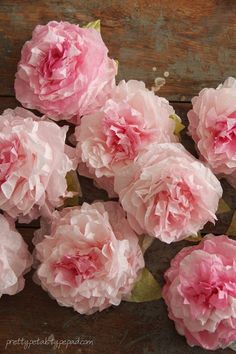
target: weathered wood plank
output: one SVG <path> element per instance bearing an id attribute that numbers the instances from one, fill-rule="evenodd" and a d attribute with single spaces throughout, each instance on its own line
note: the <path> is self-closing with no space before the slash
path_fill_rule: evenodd
<path id="1" fill-rule="evenodd" d="M 24 42 L 30 38 L 33 28 L 38 24 L 44 24 L 51 20 L 65 20 L 75 23 L 84 24 L 98 18 L 102 19 L 102 33 L 105 41 L 110 49 L 110 55 L 120 61 L 119 78 L 144 80 L 150 88 L 153 84 L 155 77 L 163 77 L 164 71 L 170 74 L 166 79 L 166 85 L 161 89 L 161 93 L 170 99 L 187 101 L 202 88 L 206 86 L 215 86 L 228 76 L 235 75 L 236 37 L 236 2 L 232 0 L 223 1 L 215 0 L 200 0 L 190 1 L 186 0 L 172 1 L 127 0 L 123 1 L 115 0 L 79 0 L 43 0 L 39 1 L 21 0 L 0 0 L 0 19 L 1 23 L 0 34 L 0 95 L 14 95 L 13 81 L 17 63 L 20 57 L 20 50 Z M 155 66 L 157 71 L 152 71 Z"/>

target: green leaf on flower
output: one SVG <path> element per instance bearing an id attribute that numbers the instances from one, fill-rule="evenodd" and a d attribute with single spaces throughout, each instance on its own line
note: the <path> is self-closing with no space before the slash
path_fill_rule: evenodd
<path id="1" fill-rule="evenodd" d="M 64 207 L 68 207 L 77 206 L 79 203 L 79 197 L 83 196 L 82 195 L 82 193 L 80 185 L 76 171 L 75 171 L 71 170 L 73 171 L 68 172 L 66 176 L 67 186 L 67 190 L 73 194 L 72 197 L 66 198 L 64 202 Z"/>
<path id="2" fill-rule="evenodd" d="M 101 22 L 99 18 L 98 20 L 94 21 L 88 23 L 87 25 L 83 26 L 83 28 L 92 28 L 98 31 L 99 32 L 101 32 Z"/>
<path id="3" fill-rule="evenodd" d="M 185 125 L 182 124 L 182 121 L 180 117 L 176 114 L 173 114 L 169 116 L 169 118 L 174 120 L 175 122 L 175 129 L 174 133 L 177 135 L 179 135 L 181 131 L 185 128 Z"/>
<path id="4" fill-rule="evenodd" d="M 142 234 L 143 235 L 139 236 L 139 243 L 141 250 L 142 248 L 142 253 L 144 254 L 149 247 L 150 247 L 154 240 L 154 237 L 152 237 L 148 235 Z"/>
<path id="5" fill-rule="evenodd" d="M 200 233 L 197 233 L 197 235 L 192 235 L 188 236 L 185 240 L 192 242 L 200 242 L 202 239 L 202 237 Z"/>
<path id="6" fill-rule="evenodd" d="M 232 220 L 230 225 L 226 233 L 228 235 L 232 236 L 236 236 L 236 212 L 234 212 Z"/>
<path id="7" fill-rule="evenodd" d="M 132 302 L 138 302 L 136 303 L 151 301 L 155 300 L 159 300 L 161 297 L 161 287 L 147 268 L 144 268 L 139 279 L 134 286 L 131 295 L 127 300 L 127 301 Z"/>
<path id="8" fill-rule="evenodd" d="M 221 198 L 219 202 L 217 213 L 217 214 L 221 214 L 229 212 L 231 210 L 227 203 L 225 202 L 223 198 Z"/>
<path id="9" fill-rule="evenodd" d="M 236 341 L 232 342 L 231 343 L 228 347 L 229 348 L 234 351 L 236 351 Z"/>

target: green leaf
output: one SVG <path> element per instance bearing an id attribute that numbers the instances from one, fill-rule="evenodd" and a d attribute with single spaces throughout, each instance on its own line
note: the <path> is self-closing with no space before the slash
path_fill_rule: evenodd
<path id="1" fill-rule="evenodd" d="M 75 192 L 78 194 L 76 195 L 82 196 L 82 194 L 80 185 L 77 173 L 73 170 L 69 171 L 66 176 L 67 186 L 67 190 L 70 191 Z"/>
<path id="2" fill-rule="evenodd" d="M 186 240 L 192 242 L 200 242 L 202 239 L 202 237 L 200 233 L 197 233 L 197 235 L 191 235 L 184 240 Z"/>
<path id="3" fill-rule="evenodd" d="M 101 22 L 99 18 L 98 20 L 94 21 L 88 23 L 87 25 L 83 26 L 83 28 L 92 28 L 98 31 L 99 32 L 101 32 Z"/>
<path id="4" fill-rule="evenodd" d="M 77 206 L 79 203 L 79 197 L 83 196 L 82 195 L 82 193 L 80 185 L 76 171 L 71 170 L 73 171 L 68 172 L 66 176 L 67 186 L 67 190 L 70 192 L 72 192 L 72 197 L 66 198 L 64 202 L 64 207 L 75 206 Z"/>
<path id="5" fill-rule="evenodd" d="M 223 198 L 221 198 L 219 202 L 217 213 L 217 214 L 221 214 L 229 212 L 231 210 L 227 203 L 225 202 Z"/>
<path id="6" fill-rule="evenodd" d="M 154 237 L 152 237 L 148 235 L 142 234 L 144 235 L 139 236 L 139 242 L 140 248 L 142 249 L 143 255 L 149 247 L 150 247 L 154 240 Z"/>
<path id="7" fill-rule="evenodd" d="M 66 207 L 71 207 L 78 206 L 79 204 L 79 196 L 77 195 L 75 195 L 72 197 L 65 198 L 63 206 L 63 208 Z"/>
<path id="8" fill-rule="evenodd" d="M 229 348 L 234 351 L 236 351 L 236 341 L 232 342 L 231 343 L 228 347 Z"/>
<path id="9" fill-rule="evenodd" d="M 177 135 L 181 134 L 180 133 L 185 127 L 182 123 L 182 121 L 180 117 L 176 114 L 173 114 L 169 116 L 169 118 L 174 120 L 175 122 L 175 129 L 174 133 Z"/>
<path id="10" fill-rule="evenodd" d="M 132 302 L 145 302 L 149 301 L 158 300 L 161 298 L 161 287 L 147 268 L 144 268 L 139 279 L 134 286 L 131 295 L 127 300 L 127 301 Z"/>
<path id="11" fill-rule="evenodd" d="M 236 212 L 234 212 L 232 220 L 230 225 L 226 233 L 228 235 L 232 236 L 236 236 Z"/>

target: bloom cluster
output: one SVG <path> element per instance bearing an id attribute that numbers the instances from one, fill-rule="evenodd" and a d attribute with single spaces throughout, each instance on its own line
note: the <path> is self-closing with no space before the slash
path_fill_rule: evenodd
<path id="1" fill-rule="evenodd" d="M 108 56 L 108 51 L 95 22 L 84 27 L 66 22 L 53 21 L 36 27 L 30 40 L 24 44 L 15 79 L 16 97 L 25 108 L 6 109 L 0 118 L 0 208 L 4 214 L 1 218 L 0 294 L 14 294 L 24 287 L 23 275 L 32 266 L 32 259 L 23 240 L 14 227 L 14 222 L 29 222 L 41 216 L 41 228 L 35 232 L 33 262 L 36 269 L 34 280 L 61 305 L 70 307 L 82 314 L 91 314 L 130 299 L 137 283 L 141 282 L 145 264 L 140 240 L 144 234 L 167 243 L 175 242 L 196 234 L 209 222 L 215 222 L 218 204 L 223 192 L 221 185 L 215 174 L 228 178 L 231 184 L 236 184 L 236 82 L 232 77 L 216 89 L 204 89 L 193 101 L 193 108 L 188 114 L 190 123 L 189 130 L 197 146 L 200 156 L 200 161 L 192 156 L 182 145 L 176 127 L 179 118 L 168 101 L 147 88 L 143 82 L 135 80 L 115 82 L 118 64 Z M 236 243 L 225 236 L 217 237 L 209 235 L 199 245 L 184 249 L 176 256 L 167 272 L 163 296 L 168 306 L 170 318 L 175 321 L 178 332 L 186 336 L 190 345 L 199 345 L 209 349 L 230 346 L 236 339 L 236 266 Z M 65 198 L 73 197 L 74 193 L 68 190 L 67 177 L 71 171 L 77 171 L 79 175 L 92 179 L 97 187 L 106 190 L 109 197 L 118 200 L 65 207 Z M 36 109 L 40 114 L 36 115 L 26 109 Z M 69 134 L 68 123 L 75 131 Z"/>

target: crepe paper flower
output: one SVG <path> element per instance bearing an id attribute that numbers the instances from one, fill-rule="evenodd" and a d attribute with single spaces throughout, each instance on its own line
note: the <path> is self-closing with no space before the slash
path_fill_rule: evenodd
<path id="1" fill-rule="evenodd" d="M 236 342 L 236 241 L 229 239 L 226 235 L 216 236 L 209 234 L 203 239 L 199 245 L 190 247 L 183 248 L 175 257 L 171 262 L 170 268 L 166 271 L 165 276 L 166 283 L 163 289 L 163 297 L 167 305 L 170 319 L 174 321 L 178 333 L 185 336 L 189 345 L 193 346 L 197 345 L 210 350 L 215 350 L 219 348 L 225 348 L 232 345 Z"/>
<path id="2" fill-rule="evenodd" d="M 222 194 L 222 189 L 220 183 L 210 170 L 188 153 L 181 144 L 168 143 L 164 144 L 160 144 L 154 143 L 141 153 L 127 166 L 117 171 L 115 176 L 114 187 L 119 196 L 121 204 L 124 209 L 127 213 L 129 223 L 138 234 L 146 233 L 168 243 L 181 240 L 190 235 L 194 235 L 209 221 L 214 222 L 219 200 Z"/>
<path id="3" fill-rule="evenodd" d="M 195 142 L 202 159 L 207 162 L 213 171 L 215 173 L 220 176 L 224 176 L 236 187 L 236 79 L 230 77 L 222 84 L 215 89 L 211 88 L 206 88 L 201 91 L 198 96 L 192 99 L 193 108 L 188 112 L 189 124 L 189 131 Z"/>
<path id="4" fill-rule="evenodd" d="M 36 232 L 34 242 L 36 246 L 36 261 L 39 265 L 36 274 L 36 280 L 60 305 L 70 307 L 82 314 L 90 314 L 104 309 L 112 305 L 119 305 L 122 300 L 129 296 L 134 285 L 144 266 L 144 259 L 139 245 L 137 236 L 126 221 L 125 214 L 117 202 L 97 202 L 90 205 L 85 203 L 81 206 L 63 209 L 61 212 L 55 211 L 52 216 L 52 221 L 48 224 L 43 224 L 42 229 Z"/>
<path id="5" fill-rule="evenodd" d="M 27 108 L 36 109 L 55 120 L 71 120 L 76 123 L 82 115 L 91 113 L 101 107 L 109 96 L 111 90 L 115 83 L 115 77 L 117 70 L 117 63 L 108 57 L 108 50 L 103 41 L 99 32 L 93 28 L 82 28 L 77 25 L 66 22 L 60 22 L 52 21 L 45 25 L 37 25 L 33 32 L 32 39 L 26 42 L 22 48 L 21 57 L 16 75 L 15 86 L 16 98 Z"/>
<path id="6" fill-rule="evenodd" d="M 16 231 L 14 223 L 11 219 L 4 216 L 0 214 L 0 297 L 5 294 L 13 295 L 23 290 L 25 282 L 23 275 L 30 270 L 32 263 L 32 257 L 28 250 L 27 244 L 24 241 L 20 233 Z"/>
<path id="7" fill-rule="evenodd" d="M 169 117 L 174 115 L 174 110 L 165 99 L 154 95 L 154 93 L 146 88 L 144 82 L 133 80 L 127 82 L 122 81 L 114 89 L 111 97 L 100 110 L 82 118 L 80 126 L 76 127 L 75 135 L 78 142 L 77 147 L 77 155 L 81 162 L 78 169 L 79 173 L 87 177 L 94 177 L 97 185 L 106 189 L 106 185 L 113 186 L 113 178 L 116 170 L 132 161 L 147 145 L 155 141 L 159 143 L 168 142 L 175 142 L 179 140 L 174 133 L 176 124 L 174 120 Z M 115 196 L 114 191 L 110 187 L 108 190 L 110 196 Z M 105 183 L 101 180 L 105 178 Z"/>
<path id="8" fill-rule="evenodd" d="M 19 222 L 28 222 L 36 218 L 42 214 L 46 216 L 54 208 L 63 204 L 63 197 L 72 195 L 67 192 L 66 174 L 69 171 L 76 168 L 76 161 L 74 155 L 74 149 L 65 145 L 65 138 L 68 127 L 60 127 L 52 121 L 42 120 L 29 111 L 19 107 L 14 110 L 8 108 L 0 117 L 0 208 L 14 218 L 19 218 Z"/>

